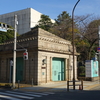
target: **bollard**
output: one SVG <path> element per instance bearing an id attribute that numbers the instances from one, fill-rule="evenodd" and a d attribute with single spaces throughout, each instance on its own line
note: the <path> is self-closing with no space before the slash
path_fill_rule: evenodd
<path id="1" fill-rule="evenodd" d="M 79 85 L 79 90 L 82 90 L 82 85 Z"/>
<path id="2" fill-rule="evenodd" d="M 33 77 L 32 79 L 32 88 L 33 86 Z"/>
<path id="3" fill-rule="evenodd" d="M 83 91 L 83 80 L 81 80 L 82 89 Z"/>
<path id="4" fill-rule="evenodd" d="M 67 81 L 67 91 L 69 91 L 69 81 Z"/>
<path id="5" fill-rule="evenodd" d="M 19 79 L 18 82 L 18 88 L 19 90 L 20 81 Z"/>

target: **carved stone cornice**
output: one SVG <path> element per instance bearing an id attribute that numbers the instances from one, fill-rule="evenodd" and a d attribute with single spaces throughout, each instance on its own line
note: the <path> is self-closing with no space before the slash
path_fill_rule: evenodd
<path id="1" fill-rule="evenodd" d="M 22 35 L 18 37 L 17 38 L 17 43 L 21 43 L 21 45 L 26 46 L 26 41 L 28 46 L 26 47 L 30 48 L 30 47 L 34 48 L 33 43 L 36 43 L 35 47 L 36 46 L 37 46 L 39 50 L 43 50 L 47 51 L 56 52 L 62 53 L 73 54 L 71 53 L 72 51 L 72 47 L 71 42 L 61 38 L 55 35 L 50 33 L 50 32 L 45 31 L 39 28 L 37 32 L 36 28 L 35 31 L 32 31 Z M 13 45 L 14 41 L 13 39 L 10 40 L 4 43 L 0 44 L 0 46 L 6 45 L 4 46 L 8 45 L 9 47 L 9 44 Z M 69 47 L 71 48 L 69 51 Z"/>
<path id="2" fill-rule="evenodd" d="M 21 42 L 30 41 L 37 39 L 37 37 L 28 37 L 30 38 L 26 38 L 17 40 L 17 43 Z M 14 43 L 14 41 L 7 41 L 9 42 L 1 43 L 0 45 L 5 45 Z"/>
<path id="3" fill-rule="evenodd" d="M 72 44 L 68 41 L 65 41 L 67 42 L 57 39 L 49 38 L 47 37 L 39 36 L 37 37 L 33 37 L 25 38 L 17 40 L 17 43 L 21 42 L 30 41 L 38 39 L 38 40 L 42 40 L 56 43 L 63 44 L 70 44 L 70 45 Z M 0 44 L 1 45 L 11 44 L 15 42 L 13 41 L 14 40 L 3 43 Z"/>
<path id="4" fill-rule="evenodd" d="M 38 36 L 38 39 L 41 40 L 52 42 L 62 44 L 68 44 L 66 45 L 70 44 L 71 46 L 71 42 L 69 41 L 64 40 L 66 41 L 64 41 L 59 39 L 51 38 L 53 37 L 50 38 L 42 36 Z"/>

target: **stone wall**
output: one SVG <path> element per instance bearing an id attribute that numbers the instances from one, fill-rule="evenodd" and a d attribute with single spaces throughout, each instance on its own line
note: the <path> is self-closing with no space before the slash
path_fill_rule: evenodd
<path id="1" fill-rule="evenodd" d="M 43 51 L 39 51 L 38 54 L 38 81 L 39 83 L 37 84 L 47 83 L 51 81 L 52 81 L 52 61 L 53 57 L 60 58 L 64 58 L 65 60 L 65 80 L 68 80 L 68 77 L 70 81 L 71 80 L 73 79 L 73 68 L 71 69 L 68 67 L 72 66 L 72 63 L 69 62 L 72 62 L 72 59 L 70 59 L 70 56 L 66 54 L 52 53 Z M 76 74 L 77 66 L 77 62 L 76 61 L 78 60 L 75 60 L 75 78 L 77 81 L 77 72 Z M 43 59 L 46 59 L 46 64 L 44 64 L 42 63 Z"/>
<path id="2" fill-rule="evenodd" d="M 72 46 L 70 41 L 67 41 L 55 35 L 43 30 L 39 28 L 37 29 L 35 29 L 27 33 L 22 35 L 17 38 L 17 49 L 27 49 L 29 55 L 29 59 L 24 61 L 23 72 L 23 82 L 27 83 L 31 83 L 33 78 L 33 80 L 34 84 L 38 84 L 47 83 L 52 81 L 52 61 L 53 57 L 60 58 L 64 58 L 65 60 L 65 80 L 72 80 L 73 76 L 73 70 L 72 65 L 73 67 L 72 52 Z M 9 40 L 2 44 L 0 44 L 0 81 L 4 81 L 8 82 L 9 80 L 10 68 L 9 66 L 10 62 L 10 58 L 13 58 L 13 40 Z M 77 56 L 78 54 L 75 48 L 75 73 L 77 73 Z M 23 52 L 25 51 L 17 51 L 17 57 L 23 57 Z M 47 64 L 43 64 L 43 60 L 46 59 Z M 75 74 L 76 79 L 77 78 L 77 74 Z"/>

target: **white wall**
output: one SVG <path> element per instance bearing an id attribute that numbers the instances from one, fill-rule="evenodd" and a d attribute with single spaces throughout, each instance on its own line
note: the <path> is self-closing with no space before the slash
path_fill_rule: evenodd
<path id="1" fill-rule="evenodd" d="M 31 11 L 30 16 L 30 23 L 31 21 L 30 26 L 32 28 L 36 25 L 37 25 L 39 20 L 40 20 L 42 13 L 39 12 L 31 8 L 30 9 L 30 13 Z"/>
<path id="2" fill-rule="evenodd" d="M 30 31 L 30 20 L 29 22 L 30 15 L 29 10 L 30 12 L 29 8 L 27 9 L 22 10 L 9 13 L 1 15 L 0 16 L 0 22 L 7 23 L 7 24 L 12 26 L 13 28 L 14 26 L 14 15 L 17 15 L 18 17 L 18 25 L 17 30 L 19 34 L 22 34 L 27 32 Z"/>
<path id="3" fill-rule="evenodd" d="M 20 35 L 21 34 L 25 33 L 31 30 L 31 28 L 32 28 L 36 25 L 37 25 L 39 20 L 40 20 L 42 13 L 39 12 L 31 8 L 26 8 L 28 9 L 25 9 L 13 12 L 1 15 L 0 16 L 0 22 L 2 22 L 7 24 L 13 27 L 14 27 L 14 15 L 17 15 L 18 17 L 18 24 L 17 31 Z M 52 20 L 53 22 L 55 21 L 53 20 Z"/>

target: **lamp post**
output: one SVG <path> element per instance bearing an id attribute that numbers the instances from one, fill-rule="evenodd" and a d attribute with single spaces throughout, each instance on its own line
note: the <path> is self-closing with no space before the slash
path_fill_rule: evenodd
<path id="1" fill-rule="evenodd" d="M 75 53 L 74 48 L 74 44 L 75 46 L 74 40 L 75 36 L 74 38 L 74 11 L 76 7 L 80 0 L 78 0 L 74 6 L 72 12 L 72 41 L 73 53 L 73 90 L 75 90 L 75 56 L 74 58 L 75 54 L 74 51 Z"/>
<path id="2" fill-rule="evenodd" d="M 99 54 L 99 61 L 98 59 L 99 63 L 99 83 L 100 81 L 100 50 L 98 56 Z M 100 25 L 99 28 L 99 32 L 98 30 L 99 40 L 99 49 L 100 47 Z"/>

